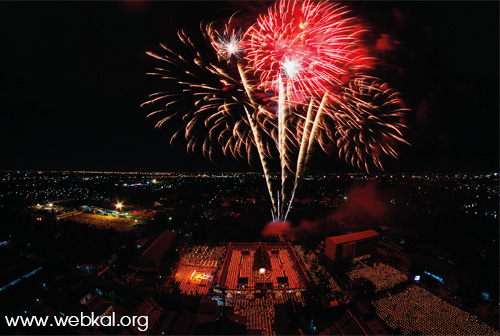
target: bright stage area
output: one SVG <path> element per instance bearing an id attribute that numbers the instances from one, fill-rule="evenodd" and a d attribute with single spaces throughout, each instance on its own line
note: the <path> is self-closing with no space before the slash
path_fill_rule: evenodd
<path id="1" fill-rule="evenodd" d="M 210 274 L 212 273 L 206 272 L 199 272 L 195 270 L 193 272 L 188 280 L 188 283 L 199 284 L 201 284 L 205 282 L 211 282 L 213 279 L 213 275 Z"/>
<path id="2" fill-rule="evenodd" d="M 215 275 L 219 269 L 226 250 L 225 246 L 212 247 L 208 246 L 192 246 L 181 258 L 180 264 L 175 274 L 175 280 L 179 282 L 181 291 L 186 294 L 206 294 L 211 286 Z"/>
<path id="3" fill-rule="evenodd" d="M 229 243 L 228 246 L 211 247 L 207 246 L 193 246 L 183 254 L 178 268 L 175 273 L 175 280 L 179 282 L 180 290 L 186 294 L 207 294 L 210 288 L 217 284 L 225 287 L 229 290 L 292 290 L 305 288 L 309 280 L 303 266 L 289 243 Z"/>
<path id="4" fill-rule="evenodd" d="M 228 249 L 220 275 L 217 281 L 220 285 L 224 285 L 228 289 L 249 290 L 270 289 L 297 289 L 304 288 L 308 281 L 304 269 L 290 244 L 282 243 L 260 243 L 246 244 L 230 243 Z"/>
<path id="5" fill-rule="evenodd" d="M 216 268 L 189 266 L 183 266 L 181 265 L 177 271 L 175 275 L 175 280 L 180 282 L 180 288 L 183 293 L 188 294 L 206 294 L 211 285 L 213 279 L 213 275 L 216 271 Z"/>

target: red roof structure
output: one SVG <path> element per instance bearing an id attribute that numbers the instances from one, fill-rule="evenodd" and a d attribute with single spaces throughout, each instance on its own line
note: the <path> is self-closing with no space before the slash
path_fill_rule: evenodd
<path id="1" fill-rule="evenodd" d="M 365 231 L 359 232 L 341 235 L 337 236 L 329 237 L 326 239 L 330 239 L 336 244 L 341 244 L 360 240 L 365 239 L 376 237 L 379 235 L 376 231 L 372 230 L 367 230 Z"/>
<path id="2" fill-rule="evenodd" d="M 164 253 L 169 249 L 175 235 L 172 231 L 167 230 L 161 234 L 142 254 L 145 257 L 153 261 L 157 264 L 159 263 Z"/>
<path id="3" fill-rule="evenodd" d="M 272 269 L 272 265 L 269 254 L 268 253 L 264 248 L 264 247 L 260 241 L 257 249 L 253 257 L 253 270 L 256 271 L 262 268 L 267 269 L 265 270 L 271 271 Z"/>
<path id="4" fill-rule="evenodd" d="M 130 268 L 140 270 L 147 271 L 151 271 L 158 266 L 162 258 L 166 251 L 170 248 L 175 235 L 172 231 L 166 230 L 156 238 L 142 254 L 131 259 L 131 263 L 129 265 Z"/>
<path id="5" fill-rule="evenodd" d="M 113 309 L 114 302 L 109 300 L 107 300 L 98 295 L 93 296 L 90 300 L 86 302 L 86 305 L 89 310 L 90 311 L 96 314 L 97 316 L 108 315 Z"/>
<path id="6" fill-rule="evenodd" d="M 139 330 L 140 325 L 135 325 L 131 326 L 132 332 L 137 335 L 146 335 L 151 333 L 151 331 L 157 322 L 161 315 L 165 314 L 165 309 L 158 305 L 151 296 L 144 300 L 136 310 L 134 316 L 148 316 L 148 330 Z"/>

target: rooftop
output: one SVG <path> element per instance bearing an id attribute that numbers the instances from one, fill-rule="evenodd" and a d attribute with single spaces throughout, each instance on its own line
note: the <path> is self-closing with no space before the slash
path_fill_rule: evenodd
<path id="1" fill-rule="evenodd" d="M 379 235 L 376 231 L 372 230 L 368 230 L 360 232 L 359 232 L 342 235 L 332 237 L 328 237 L 327 240 L 329 239 L 333 241 L 333 242 L 337 244 L 341 244 L 360 240 L 364 239 L 373 238 L 379 236 Z"/>

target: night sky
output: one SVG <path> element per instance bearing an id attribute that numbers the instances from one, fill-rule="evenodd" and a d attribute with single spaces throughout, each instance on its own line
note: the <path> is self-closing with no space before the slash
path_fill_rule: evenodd
<path id="1" fill-rule="evenodd" d="M 139 108 L 151 92 L 162 91 L 161 83 L 146 74 L 159 65 L 156 60 L 146 55 L 146 51 L 162 51 L 158 43 L 175 44 L 177 30 L 197 31 L 200 21 L 223 20 L 239 9 L 250 15 L 272 2 L 178 2 L 174 1 L 152 2 L 68 2 L 0 2 L 1 76 L 0 105 L 2 119 L 0 126 L 0 169 L 162 171 L 231 171 L 260 170 L 259 164 L 251 168 L 243 161 L 220 159 L 213 165 L 199 153 L 188 155 L 181 144 L 169 146 L 169 131 L 154 129 L 155 120 L 146 118 L 151 109 Z M 499 3 L 495 1 L 483 2 L 443 2 L 348 2 L 349 7 L 372 29 L 374 52 L 385 65 L 378 69 L 379 75 L 399 91 L 409 108 L 408 123 L 411 129 L 406 136 L 413 146 L 400 148 L 401 160 L 385 160 L 386 171 L 393 172 L 478 171 L 499 171 Z M 318 154 L 309 171 L 357 171 L 338 159 Z"/>

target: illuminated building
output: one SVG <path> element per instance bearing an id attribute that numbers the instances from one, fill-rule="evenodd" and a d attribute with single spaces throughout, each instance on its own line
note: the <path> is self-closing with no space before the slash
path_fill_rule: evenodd
<path id="1" fill-rule="evenodd" d="M 216 282 L 231 290 L 262 290 L 281 289 L 279 290 L 301 289 L 305 287 L 309 281 L 304 268 L 295 253 L 290 243 L 260 243 L 230 243 L 220 272 Z"/>
<path id="2" fill-rule="evenodd" d="M 367 230 L 360 232 L 354 233 L 331 237 L 326 238 L 326 244 L 325 253 L 333 262 L 341 260 L 352 262 L 359 260 L 368 258 L 375 252 L 379 236 L 377 232 L 373 230 Z"/>

